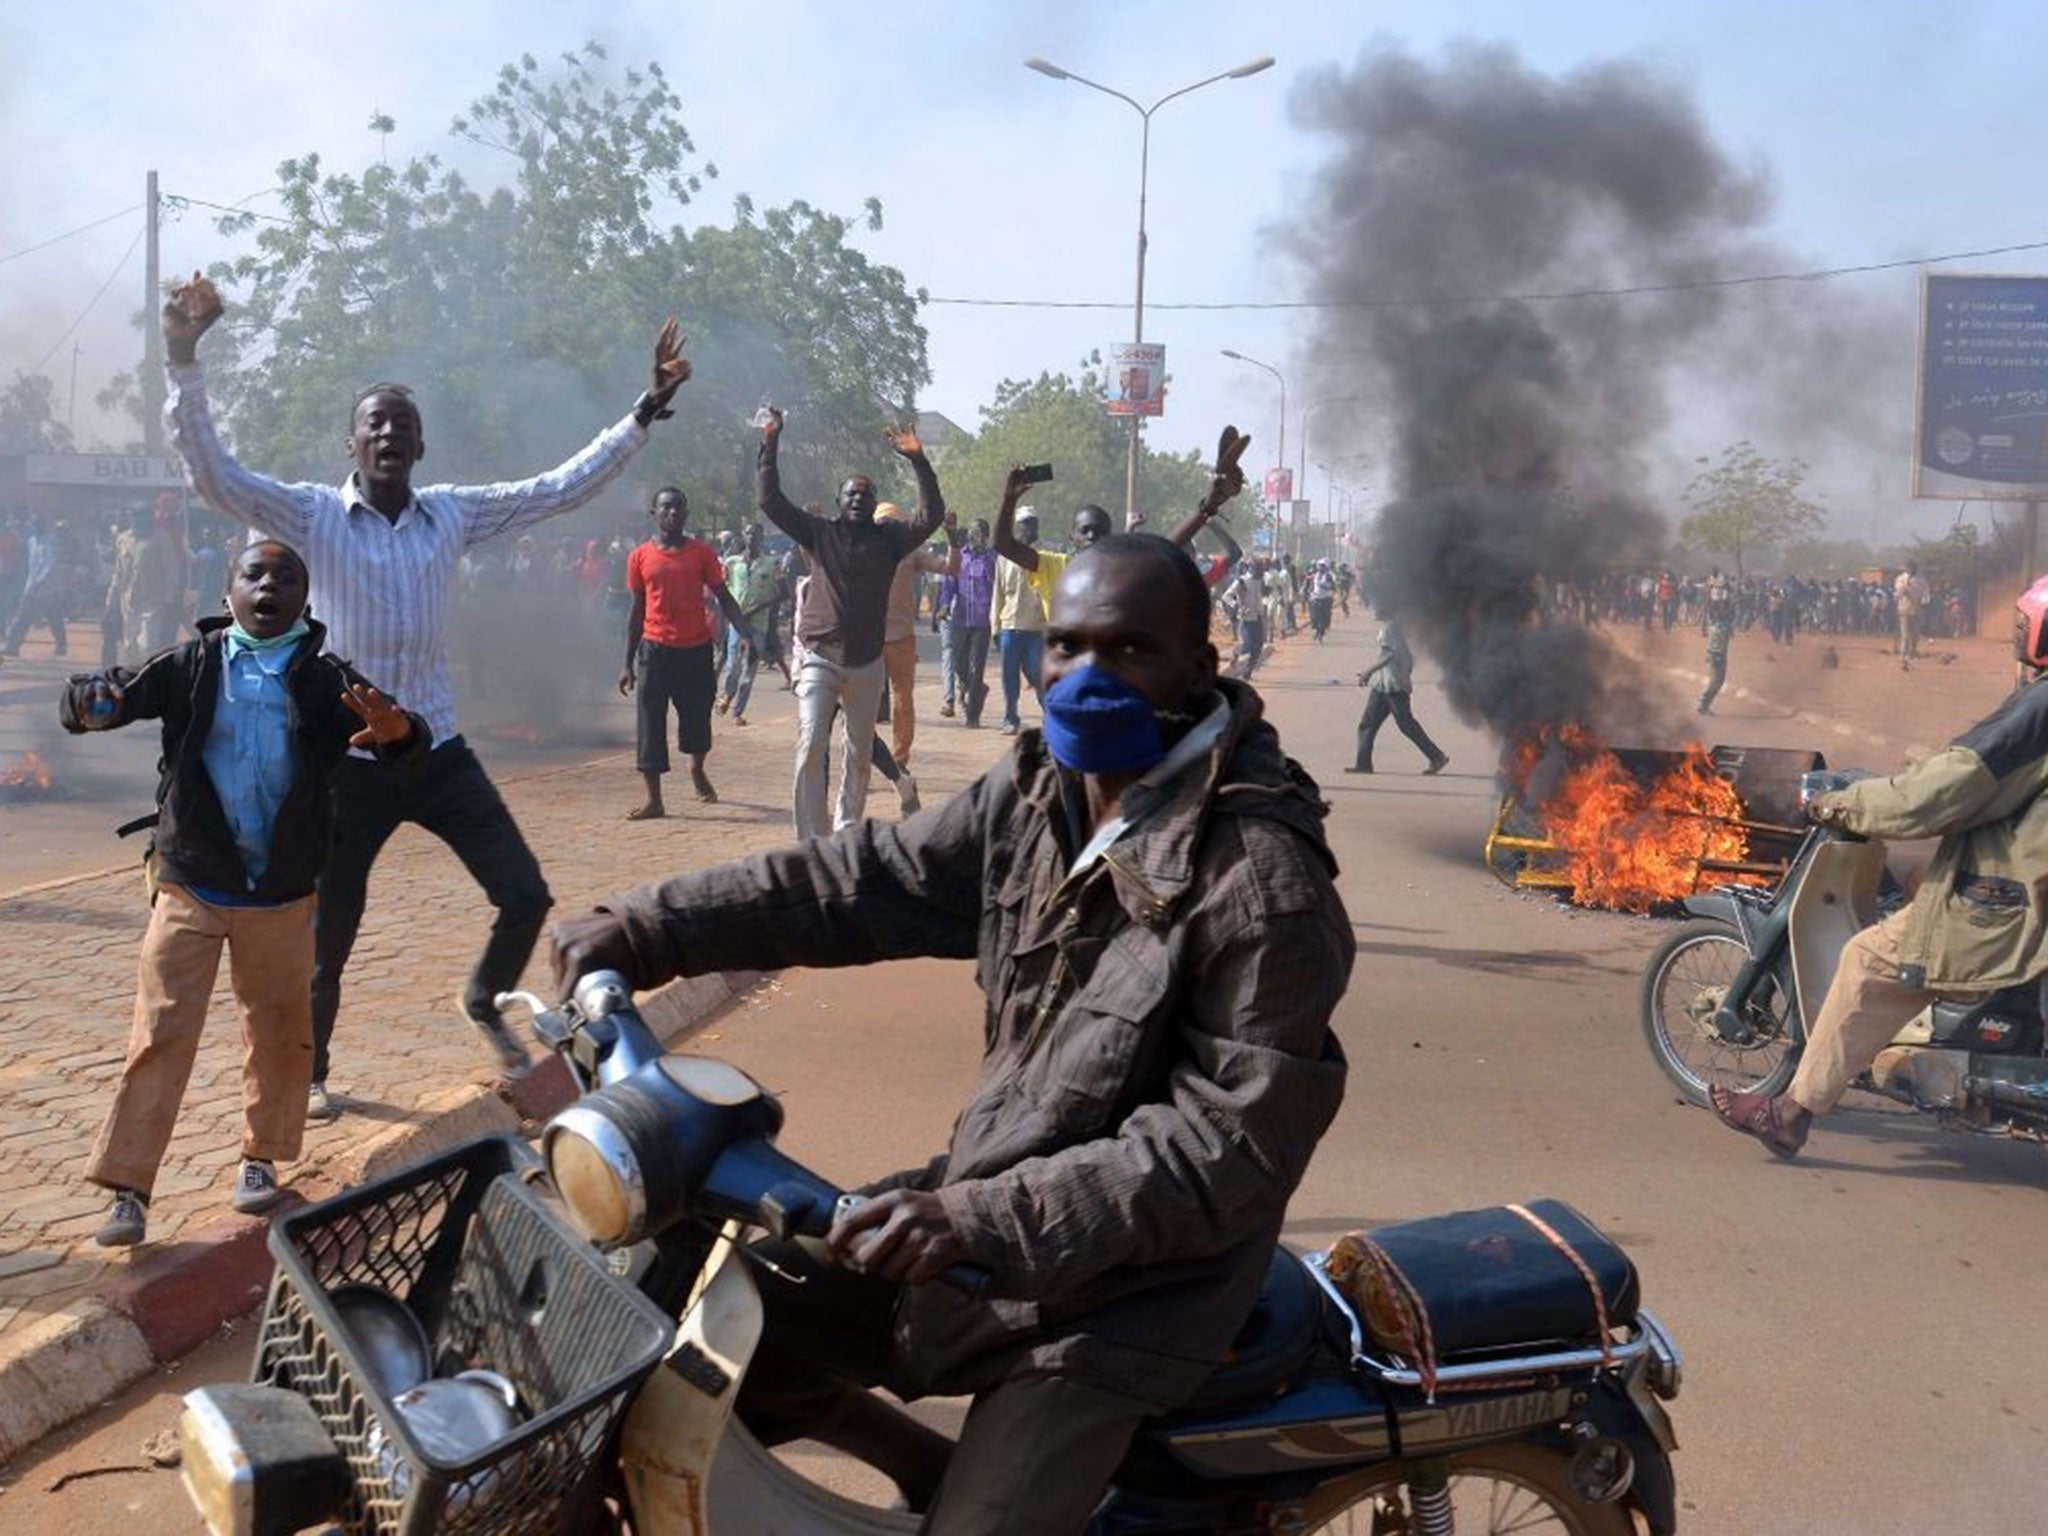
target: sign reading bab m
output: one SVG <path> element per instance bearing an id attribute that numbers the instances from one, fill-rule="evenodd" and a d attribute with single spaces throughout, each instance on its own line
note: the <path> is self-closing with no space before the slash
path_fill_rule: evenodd
<path id="1" fill-rule="evenodd" d="M 2048 500 L 2048 277 L 1929 275 L 1923 278 L 1914 494 L 1927 499 Z"/>

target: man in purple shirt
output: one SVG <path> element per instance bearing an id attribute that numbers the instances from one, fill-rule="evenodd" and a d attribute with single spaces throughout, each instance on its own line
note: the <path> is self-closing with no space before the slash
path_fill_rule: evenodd
<path id="1" fill-rule="evenodd" d="M 955 686 L 965 726 L 978 728 L 989 688 L 984 680 L 990 642 L 990 626 L 997 557 L 989 542 L 989 524 L 979 519 L 970 525 L 968 540 L 959 553 L 959 569 L 952 581 L 954 592 L 950 616 L 953 632 L 952 648 Z"/>

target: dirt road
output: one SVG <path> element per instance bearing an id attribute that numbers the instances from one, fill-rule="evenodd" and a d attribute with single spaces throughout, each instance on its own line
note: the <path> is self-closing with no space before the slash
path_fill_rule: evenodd
<path id="1" fill-rule="evenodd" d="M 1479 849 L 1495 803 L 1487 742 L 1453 723 L 1424 676 L 1417 708 L 1454 760 L 1446 775 L 1423 780 L 1408 745 L 1387 732 L 1374 779 L 1343 776 L 1358 693 L 1331 683 L 1365 662 L 1368 629 L 1356 619 L 1320 653 L 1296 647 L 1260 683 L 1290 748 L 1323 781 L 1360 956 L 1337 1025 L 1352 1063 L 1348 1100 L 1293 1208 L 1289 1239 L 1309 1247 L 1368 1222 L 1548 1194 L 1572 1201 L 1627 1245 L 1642 1269 L 1646 1301 L 1671 1325 L 1687 1355 L 1686 1390 L 1676 1407 L 1682 1528 L 1722 1536 L 1870 1536 L 2039 1529 L 2039 1467 L 2048 1449 L 2048 1341 L 2034 1325 L 2033 1280 L 2048 1270 L 2047 1167 L 2037 1149 L 1938 1134 L 1930 1122 L 1863 1101 L 1828 1123 L 1796 1164 L 1782 1166 L 1680 1102 L 1650 1060 L 1635 1021 L 1639 968 L 1666 930 L 1655 920 L 1578 913 L 1500 888 L 1481 867 Z M 980 1006 L 965 964 L 908 963 L 861 972 L 787 975 L 699 1043 L 752 1071 L 785 1099 L 789 1150 L 848 1181 L 921 1160 L 940 1145 L 975 1070 Z M 170 1474 L 118 1474 L 41 1493 L 69 1456 L 128 1462 L 165 1412 L 161 1401 L 132 1403 L 92 1439 L 12 1467 L 0 1529 L 115 1536 L 145 1514 L 157 1536 L 189 1530 Z M 1949 668 L 1906 699 L 1919 737 L 1939 741 L 1997 699 L 2004 677 L 1990 652 Z M 1758 746 L 1813 746 L 1816 727 L 1780 709 L 1731 697 L 1711 735 Z M 1672 665 L 1694 663 L 1693 646 L 1672 645 Z M 233 1348 L 221 1349 L 216 1376 L 236 1370 Z"/>

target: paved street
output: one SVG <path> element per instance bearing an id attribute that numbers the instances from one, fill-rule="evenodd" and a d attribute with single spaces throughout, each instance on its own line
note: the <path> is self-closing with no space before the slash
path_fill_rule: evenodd
<path id="1" fill-rule="evenodd" d="M 1495 802 L 1489 743 L 1452 721 L 1422 664 L 1417 712 L 1453 757 L 1447 774 L 1423 780 L 1412 748 L 1384 732 L 1374 779 L 1343 776 L 1371 627 L 1355 616 L 1322 651 L 1296 641 L 1260 683 L 1289 747 L 1324 784 L 1360 957 L 1338 1024 L 1352 1064 L 1348 1101 L 1292 1211 L 1291 1240 L 1316 1246 L 1367 1222 L 1542 1195 L 1569 1199 L 1627 1245 L 1642 1269 L 1646 1301 L 1670 1324 L 1688 1355 L 1677 1468 L 1684 1530 L 1738 1536 L 1864 1536 L 2040 1529 L 2038 1468 L 2048 1448 L 2048 1342 L 2035 1327 L 2034 1283 L 2048 1266 L 2041 1150 L 1937 1133 L 1932 1122 L 1864 1100 L 1817 1131 L 1799 1162 L 1782 1166 L 1679 1102 L 1648 1056 L 1636 1020 L 1641 963 L 1668 930 L 1659 921 L 1575 912 L 1498 886 L 1479 861 Z M 979 1003 L 966 965 L 909 962 L 866 973 L 793 973 L 754 995 L 699 1048 L 742 1064 L 785 1099 L 787 1149 L 831 1175 L 852 1181 L 922 1159 L 939 1146 L 972 1078 L 979 1039 Z M 1994 645 L 1961 645 L 1956 663 L 1902 677 L 1874 640 L 1842 641 L 1837 676 L 1816 679 L 1817 649 L 1770 656 L 1760 638 L 1737 637 L 1731 685 L 1709 733 L 1714 740 L 1768 746 L 1823 745 L 1832 759 L 1888 769 L 1910 742 L 1937 743 L 1995 702 L 2010 676 Z M 191 1529 L 170 1473 L 122 1473 L 42 1493 L 62 1470 L 126 1462 L 170 1412 L 162 1392 L 133 1394 L 93 1438 L 68 1437 L 10 1467 L 0 1522 L 11 1533 L 124 1531 L 142 1513 L 166 1536 Z M 59 940 L 95 958 L 27 982 L 36 1024 L 3 1043 L 11 1071 L 36 1040 L 120 1001 L 137 918 L 131 889 L 87 882 L 3 911 L 9 954 L 30 930 L 36 956 Z M 381 998 L 432 1017 L 436 1029 L 407 1026 L 407 1061 L 463 1070 L 467 1042 L 438 1035 L 447 980 L 421 981 L 401 958 L 400 940 L 470 949 L 476 918 L 444 853 L 408 844 L 373 897 Z M 564 902 L 605 889 L 607 859 L 589 832 L 611 826 L 626 779 L 610 766 L 514 784 L 512 803 L 544 849 Z M 716 815 L 663 827 L 663 853 L 713 826 L 725 847 L 768 836 L 781 826 L 780 732 L 769 793 L 734 793 Z M 60 1068 L 46 1057 L 34 1071 L 49 1092 L 28 1108 L 7 1077 L 4 1113 L 89 1121 L 109 1067 Z M 971 768 L 964 732 L 930 729 L 932 781 L 957 785 Z M 1639 638 L 1660 666 L 1697 670 L 1697 635 Z M 360 1005 L 343 1037 L 343 1061 L 367 1063 L 373 1013 Z M 34 1183 L 55 1200 L 74 1192 L 54 1144 Z M 720 744 L 734 786 L 746 748 Z M 404 1102 L 398 1081 L 372 1084 L 370 1096 Z M 25 1154 L 0 1141 L 0 1167 Z M 217 1374 L 241 1369 L 225 1348 Z"/>

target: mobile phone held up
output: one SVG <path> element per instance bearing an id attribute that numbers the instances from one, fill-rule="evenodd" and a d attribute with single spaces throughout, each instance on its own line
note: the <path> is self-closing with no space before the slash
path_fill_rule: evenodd
<path id="1" fill-rule="evenodd" d="M 1053 466 L 1048 462 L 1022 466 L 1022 477 L 1025 484 L 1037 484 L 1051 481 L 1054 477 Z"/>

